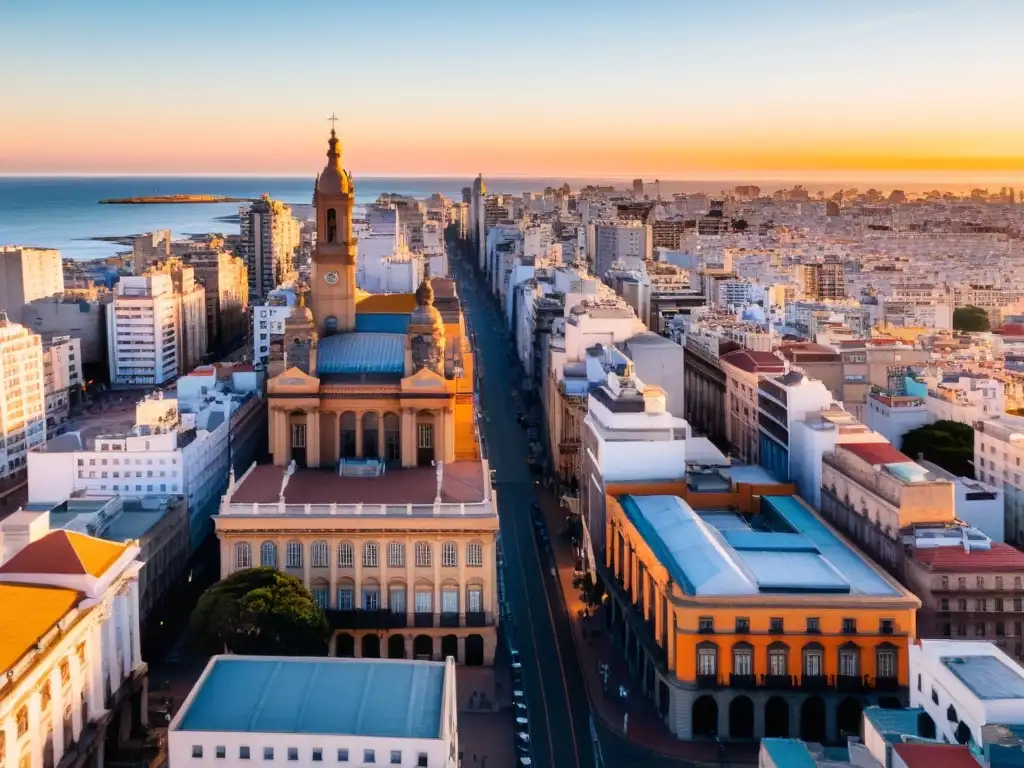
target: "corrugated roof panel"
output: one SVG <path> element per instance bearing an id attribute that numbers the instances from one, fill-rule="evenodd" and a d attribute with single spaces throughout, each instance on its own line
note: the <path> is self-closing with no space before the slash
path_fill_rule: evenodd
<path id="1" fill-rule="evenodd" d="M 405 365 L 405 347 L 406 339 L 405 334 L 362 332 L 354 332 L 328 336 L 320 341 L 317 353 L 317 375 L 373 373 L 403 374 Z"/>

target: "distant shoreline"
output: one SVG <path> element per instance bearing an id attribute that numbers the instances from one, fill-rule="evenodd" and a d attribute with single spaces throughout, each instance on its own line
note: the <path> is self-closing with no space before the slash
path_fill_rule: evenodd
<path id="1" fill-rule="evenodd" d="M 204 194 L 175 194 L 171 195 L 158 195 L 103 199 L 99 201 L 100 204 L 121 205 L 146 205 L 169 204 L 212 204 L 253 202 L 252 198 L 231 197 L 227 196 Z"/>

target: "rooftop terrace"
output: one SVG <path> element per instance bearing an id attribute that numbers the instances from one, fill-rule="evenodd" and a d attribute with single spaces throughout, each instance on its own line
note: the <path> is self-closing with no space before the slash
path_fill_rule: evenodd
<path id="1" fill-rule="evenodd" d="M 368 737 L 433 739 L 441 736 L 445 675 L 445 663 L 401 660 L 242 657 L 220 656 L 212 659 L 173 729 L 187 731 L 279 733 L 364 736 Z"/>
<path id="2" fill-rule="evenodd" d="M 748 519 L 727 509 L 697 513 L 683 500 L 674 496 L 625 496 L 618 498 L 624 512 L 687 595 L 703 596 L 736 596 L 766 594 L 843 594 L 873 597 L 897 597 L 904 594 L 825 525 L 801 502 L 792 496 L 763 496 L 760 513 Z"/>

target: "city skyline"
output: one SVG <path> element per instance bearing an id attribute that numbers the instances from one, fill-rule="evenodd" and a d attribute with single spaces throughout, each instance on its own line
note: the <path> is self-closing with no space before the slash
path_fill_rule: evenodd
<path id="1" fill-rule="evenodd" d="M 1024 60 L 1013 38 L 1024 9 L 1010 3 L 919 2 L 894 9 L 882 2 L 859 3 L 855 9 L 796 1 L 764 6 L 744 1 L 725 9 L 656 1 L 628 7 L 606 3 L 517 4 L 515 14 L 456 0 L 429 7 L 400 2 L 381 9 L 310 2 L 286 6 L 256 2 L 244 16 L 222 2 L 184 2 L 158 11 L 116 1 L 84 12 L 62 0 L 8 9 L 0 38 L 12 59 L 28 63 L 8 85 L 5 101 L 13 118 L 0 127 L 0 173 L 223 174 L 308 175 L 336 110 L 347 163 L 358 176 L 456 176 L 460 175 L 691 178 L 920 179 L 1009 180 L 1024 173 L 1024 103 L 1004 96 L 1000 85 L 1024 76 Z M 337 23 L 337 35 L 316 36 L 329 23 Z"/>

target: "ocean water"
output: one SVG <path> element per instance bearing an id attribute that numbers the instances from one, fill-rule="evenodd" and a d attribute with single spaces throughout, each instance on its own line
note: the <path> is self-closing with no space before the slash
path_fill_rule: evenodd
<path id="1" fill-rule="evenodd" d="M 208 194 L 251 199 L 265 193 L 287 203 L 311 203 L 313 177 L 0 177 L 0 244 L 58 248 L 66 258 L 89 259 L 109 256 L 126 249 L 118 244 L 89 239 L 99 237 L 121 237 L 170 228 L 174 237 L 208 232 L 238 234 L 238 223 L 221 219 L 237 214 L 238 204 L 99 205 L 99 200 L 147 195 Z M 471 184 L 472 179 L 442 178 L 355 178 L 357 204 L 372 203 L 381 193 L 390 192 L 425 198 L 436 192 L 460 201 L 462 188 Z M 544 189 L 553 179 L 487 179 L 488 190 L 511 193 Z"/>

